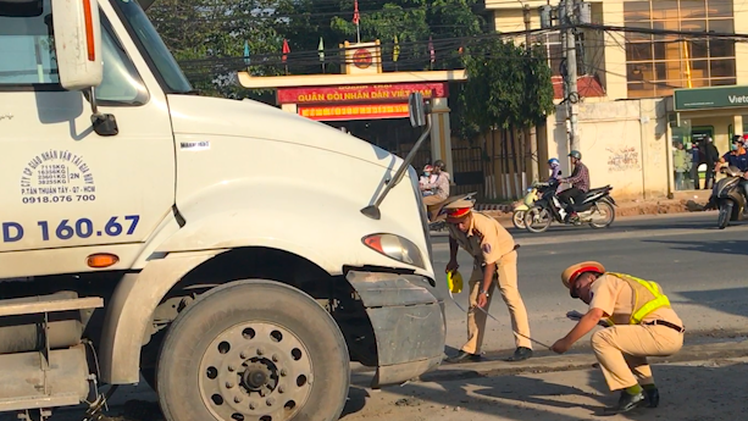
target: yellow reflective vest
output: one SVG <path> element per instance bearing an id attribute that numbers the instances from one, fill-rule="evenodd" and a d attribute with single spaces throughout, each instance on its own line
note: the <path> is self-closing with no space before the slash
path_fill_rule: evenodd
<path id="1" fill-rule="evenodd" d="M 629 324 L 640 324 L 645 317 L 656 310 L 662 308 L 670 308 L 671 306 L 669 299 L 664 293 L 660 285 L 653 281 L 648 281 L 626 274 L 608 272 L 607 274 L 617 277 L 627 282 L 633 288 L 633 310 L 630 316 Z M 615 325 L 611 317 L 607 319 L 610 326 Z"/>

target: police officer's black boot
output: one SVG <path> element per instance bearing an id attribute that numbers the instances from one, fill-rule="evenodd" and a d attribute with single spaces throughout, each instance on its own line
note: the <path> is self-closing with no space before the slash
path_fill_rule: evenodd
<path id="1" fill-rule="evenodd" d="M 617 406 L 607 408 L 603 411 L 605 415 L 611 415 L 623 413 L 627 412 L 641 405 L 645 404 L 646 397 L 643 391 L 636 394 L 631 394 L 625 390 L 623 390 L 620 397 Z"/>
<path id="2" fill-rule="evenodd" d="M 533 353 L 532 349 L 525 347 L 518 347 L 515 351 L 513 355 L 506 359 L 505 361 L 512 362 L 517 362 L 525 360 L 532 357 Z"/>
<path id="3" fill-rule="evenodd" d="M 458 354 L 454 356 L 445 359 L 444 361 L 448 363 L 476 362 L 481 361 L 481 355 L 471 354 L 460 350 Z"/>
<path id="4" fill-rule="evenodd" d="M 643 385 L 644 391 L 647 398 L 647 406 L 650 408 L 656 408 L 659 403 L 659 393 L 657 387 L 653 384 L 651 385 Z"/>

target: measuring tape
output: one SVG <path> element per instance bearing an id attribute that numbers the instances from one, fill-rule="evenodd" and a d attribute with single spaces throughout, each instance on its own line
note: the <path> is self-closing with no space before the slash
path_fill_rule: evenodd
<path id="1" fill-rule="evenodd" d="M 453 294 L 453 290 L 457 293 L 461 292 L 462 288 L 462 275 L 456 270 L 447 272 L 447 283 L 449 296 L 451 300 L 462 312 L 467 314 L 469 311 L 462 307 L 456 300 Z M 548 345 L 515 331 L 514 333 L 531 341 L 532 342 L 550 350 L 553 349 Z M 486 310 L 476 305 L 477 308 L 496 322 L 501 323 L 497 318 L 492 315 Z M 517 250 L 521 246 L 517 243 L 511 251 L 501 256 L 499 260 L 505 256 Z"/>

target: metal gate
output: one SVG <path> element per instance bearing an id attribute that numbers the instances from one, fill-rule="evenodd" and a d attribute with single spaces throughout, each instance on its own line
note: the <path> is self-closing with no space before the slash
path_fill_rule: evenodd
<path id="1" fill-rule="evenodd" d="M 446 170 L 452 174 L 453 182 L 455 185 L 449 195 L 460 194 L 464 194 L 472 192 L 477 192 L 476 200 L 483 200 L 485 197 L 485 166 L 487 157 L 482 148 L 478 147 L 469 147 L 465 148 L 452 148 L 452 157 L 454 168 Z"/>

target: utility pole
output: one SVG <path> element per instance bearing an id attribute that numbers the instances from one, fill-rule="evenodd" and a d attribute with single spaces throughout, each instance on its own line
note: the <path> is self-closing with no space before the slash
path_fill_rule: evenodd
<path id="1" fill-rule="evenodd" d="M 536 128 L 534 125 L 524 130 L 525 138 L 529 147 L 530 179 L 532 182 L 539 181 L 539 159 L 537 137 Z M 531 11 L 529 6 L 525 4 L 523 7 L 523 15 L 526 34 L 525 47 L 527 51 L 530 51 L 532 43 L 531 30 Z"/>
<path id="2" fill-rule="evenodd" d="M 565 45 L 566 59 L 566 72 L 564 75 L 566 91 L 567 117 L 570 123 L 570 128 L 568 133 L 570 149 L 579 149 L 578 112 L 577 103 L 579 99 L 577 84 L 577 54 L 576 45 L 575 26 L 578 20 L 576 14 L 575 0 L 564 0 L 563 6 L 564 10 L 561 14 L 563 18 L 562 22 Z"/>

